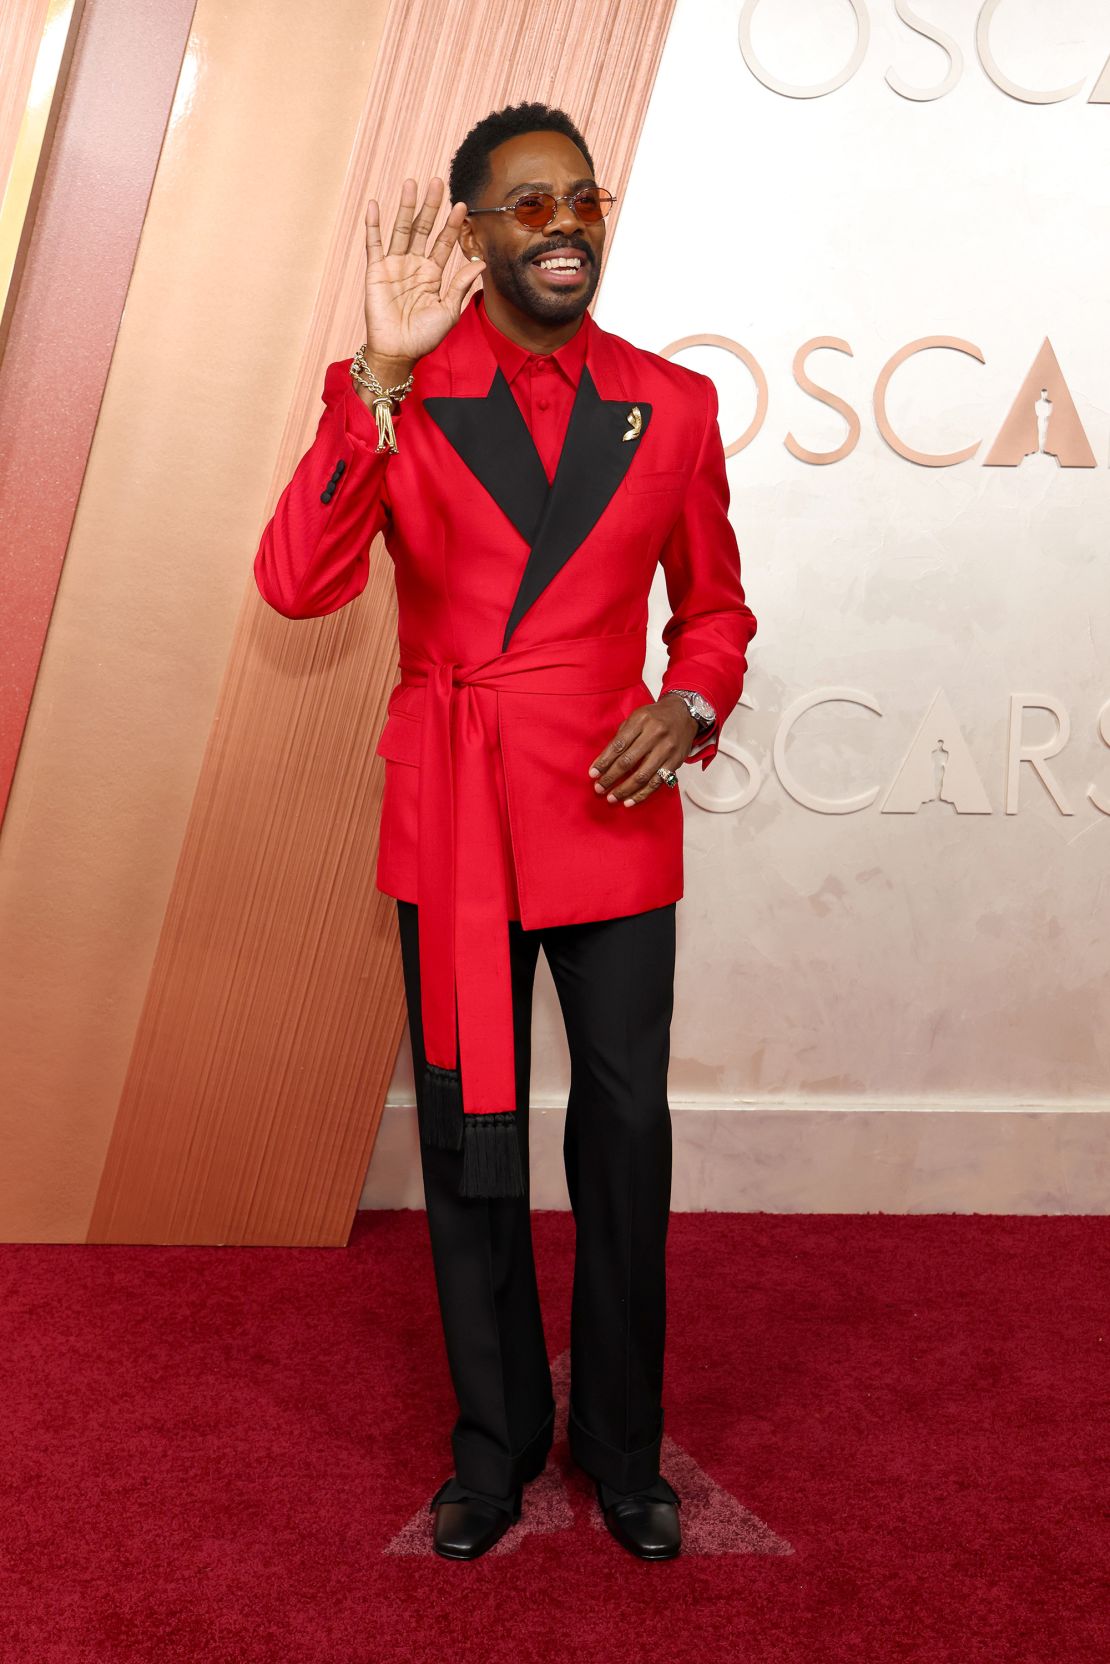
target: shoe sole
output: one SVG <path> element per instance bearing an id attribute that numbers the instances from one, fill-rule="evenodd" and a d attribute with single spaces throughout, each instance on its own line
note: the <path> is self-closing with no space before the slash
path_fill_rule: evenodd
<path id="1" fill-rule="evenodd" d="M 439 1557 L 458 1562 L 469 1562 L 481 1558 L 495 1546 L 495 1543 L 475 1554 L 460 1554 L 447 1551 L 433 1545 L 434 1552 Z"/>

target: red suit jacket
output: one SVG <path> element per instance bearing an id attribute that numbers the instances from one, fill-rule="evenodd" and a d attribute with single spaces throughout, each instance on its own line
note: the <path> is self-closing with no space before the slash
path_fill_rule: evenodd
<path id="1" fill-rule="evenodd" d="M 662 786 L 629 810 L 597 793 L 587 769 L 628 713 L 655 697 L 643 680 L 649 589 L 661 561 L 672 615 L 662 631 L 669 662 L 661 686 L 699 690 L 718 712 L 713 741 L 691 758 L 706 768 L 742 689 L 755 617 L 745 604 L 712 380 L 630 344 L 584 316 L 585 360 L 554 482 L 550 486 L 528 429 L 481 325 L 481 295 L 473 297 L 439 346 L 417 363 L 413 391 L 395 413 L 398 453 L 378 452 L 376 423 L 350 383 L 350 358 L 327 366 L 318 432 L 276 504 L 256 554 L 255 579 L 266 602 L 290 619 L 324 615 L 354 600 L 366 586 L 371 545 L 379 531 L 395 567 L 401 673 L 377 747 L 386 769 L 376 884 L 387 895 L 419 903 L 421 997 L 427 1062 L 443 1070 L 461 1067 L 464 1107 L 473 1114 L 515 1110 L 507 918 L 530 928 L 614 917 L 671 903 L 683 895 L 683 807 L 679 791 Z"/>

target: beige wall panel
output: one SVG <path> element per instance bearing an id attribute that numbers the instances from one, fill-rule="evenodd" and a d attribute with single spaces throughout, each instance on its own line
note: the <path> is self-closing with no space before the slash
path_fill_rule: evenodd
<path id="1" fill-rule="evenodd" d="M 393 572 L 379 543 L 367 592 L 353 606 L 325 620 L 289 622 L 269 611 L 249 586 L 89 1237 L 112 1241 L 344 1243 L 353 1218 L 405 1017 L 393 903 L 373 888 L 382 764 L 373 754 L 396 664 Z M 507 0 L 491 8 L 394 0 L 343 190 L 336 226 L 273 477 L 272 502 L 316 428 L 324 366 L 361 341 L 366 197 L 378 195 L 391 218 L 402 178 L 446 172 L 452 149 L 472 122 L 492 108 L 527 96 L 561 104 L 582 124 L 607 183 L 623 193 L 674 0 Z M 240 591 L 254 550 L 238 539 Z"/>
<path id="2" fill-rule="evenodd" d="M 73 1242 L 86 1236 L 241 601 L 246 570 L 265 516 L 278 451 L 385 14 L 385 0 L 199 1 L 92 448 L 0 850 L 0 1238 Z"/>

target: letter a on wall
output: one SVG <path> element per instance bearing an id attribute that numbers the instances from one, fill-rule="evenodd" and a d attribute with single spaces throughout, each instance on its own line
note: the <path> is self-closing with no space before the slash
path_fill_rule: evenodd
<path id="1" fill-rule="evenodd" d="M 1109 58 L 1087 102 L 1097 104 L 1110 103 L 1110 60 Z"/>
<path id="2" fill-rule="evenodd" d="M 1042 451 L 1056 458 L 1061 467 L 1094 468 L 1097 464 L 1050 341 L 1047 336 L 983 465 L 1017 467 L 1027 457 L 1042 450 L 1039 422 L 1049 410 Z M 1041 395 L 1046 391 L 1051 402 L 1048 407 Z"/>
<path id="3" fill-rule="evenodd" d="M 949 700 L 942 689 L 938 689 L 881 807 L 881 813 L 916 813 L 923 805 L 938 802 L 948 804 L 960 814 L 991 814 L 992 810 L 981 779 Z"/>

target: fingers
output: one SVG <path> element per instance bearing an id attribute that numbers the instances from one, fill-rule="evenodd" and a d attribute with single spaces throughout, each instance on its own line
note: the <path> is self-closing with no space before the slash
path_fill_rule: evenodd
<path id="1" fill-rule="evenodd" d="M 625 755 L 619 767 L 626 771 L 624 778 L 607 785 L 600 781 L 594 783 L 606 791 L 607 801 L 630 807 L 642 801 L 665 784 L 657 771 L 661 766 L 674 767 L 667 761 L 671 747 L 669 742 L 662 742 L 636 754 L 635 750 Z"/>
<path id="2" fill-rule="evenodd" d="M 427 251 L 427 242 L 434 224 L 445 189 L 443 180 L 434 176 L 429 182 L 422 207 L 413 224 L 409 247 L 409 251 L 424 255 Z"/>
<path id="3" fill-rule="evenodd" d="M 388 255 L 395 256 L 412 252 L 431 257 L 442 271 L 456 242 L 467 213 L 466 203 L 454 203 L 441 231 L 429 250 L 428 243 L 445 191 L 444 181 L 436 175 L 430 180 L 420 211 L 416 212 L 417 180 L 408 177 L 402 184 L 400 204 L 387 247 L 383 246 L 379 203 L 372 198 L 367 205 L 366 222 L 367 255 L 369 263 L 377 263 Z"/>
<path id="4" fill-rule="evenodd" d="M 445 223 L 429 252 L 430 258 L 443 270 L 451 252 L 456 244 L 468 211 L 465 203 L 454 203 Z"/>
<path id="5" fill-rule="evenodd" d="M 475 262 L 465 261 L 450 280 L 444 293 L 442 299 L 450 304 L 453 310 L 460 311 L 465 300 L 467 293 L 482 275 L 486 268 L 484 261 Z"/>
<path id="6" fill-rule="evenodd" d="M 645 706 L 629 714 L 619 728 L 610 744 L 598 755 L 590 769 L 596 792 L 606 794 L 608 802 L 632 805 L 642 801 L 665 783 L 657 770 L 665 766 L 676 770 L 683 758 L 672 759 L 675 743 L 673 734 L 660 731 L 661 724 L 652 706 Z"/>
<path id="7" fill-rule="evenodd" d="M 608 796 L 609 801 L 621 801 L 648 783 L 651 776 L 649 758 L 654 748 L 651 742 L 641 737 L 634 737 L 625 740 L 619 750 L 613 751 L 613 745 L 621 745 L 618 737 L 602 756 L 610 755 L 612 760 L 602 767 L 600 774 L 594 781 L 595 793 Z M 640 770 L 644 770 L 642 778 L 636 778 Z"/>
<path id="8" fill-rule="evenodd" d="M 595 759 L 590 768 L 590 774 L 595 777 L 595 788 L 605 792 L 627 770 L 627 763 L 621 767 L 617 766 L 619 760 L 639 734 L 639 728 L 631 723 L 630 718 L 625 718 L 613 739 Z"/>
<path id="9" fill-rule="evenodd" d="M 617 801 L 622 802 L 624 807 L 630 808 L 645 800 L 657 790 L 673 790 L 678 788 L 667 786 L 658 770 L 666 766 L 677 774 L 677 763 L 669 763 L 665 755 L 656 758 L 652 767 L 648 769 L 646 764 L 637 774 L 638 779 L 646 772 L 650 775 L 646 784 L 634 790 L 630 790 L 630 782 L 622 788 L 630 794 L 618 796 Z"/>
<path id="10" fill-rule="evenodd" d="M 406 178 L 402 185 L 400 206 L 394 224 L 388 247 L 388 254 L 392 256 L 407 253 L 409 249 L 416 204 L 417 186 L 415 179 Z"/>
<path id="11" fill-rule="evenodd" d="M 376 200 L 372 199 L 368 202 L 366 216 L 366 239 L 368 264 L 374 264 L 385 258 L 381 239 L 379 205 Z"/>

